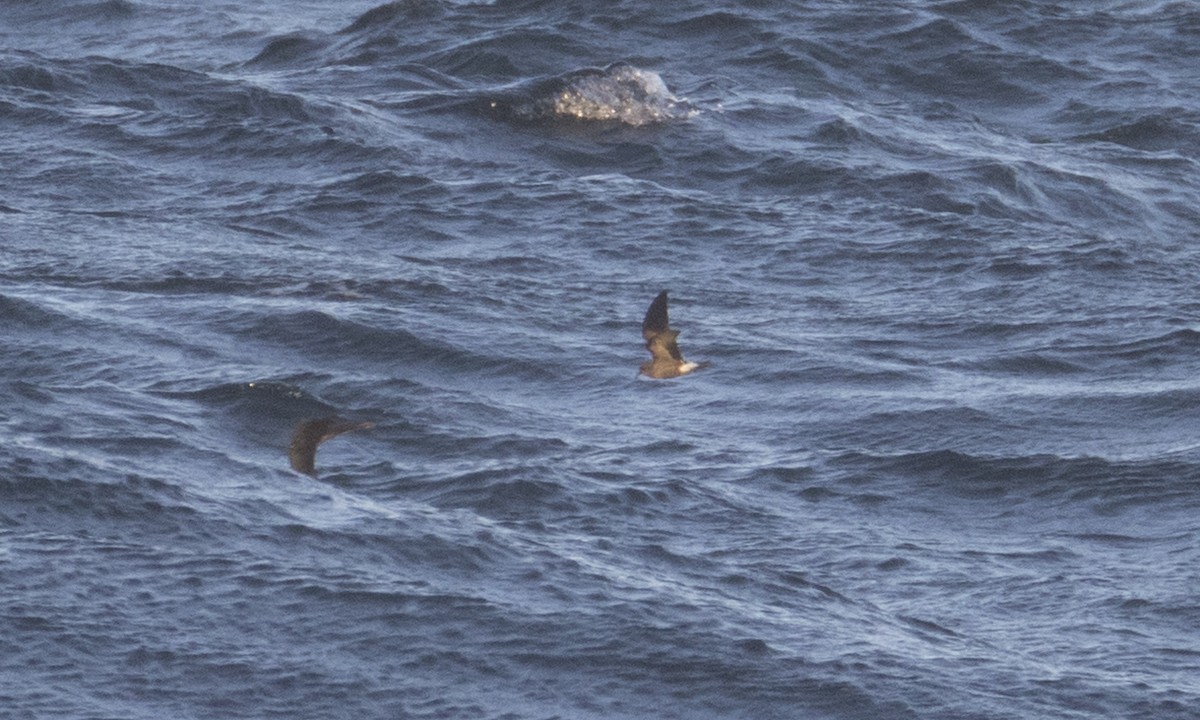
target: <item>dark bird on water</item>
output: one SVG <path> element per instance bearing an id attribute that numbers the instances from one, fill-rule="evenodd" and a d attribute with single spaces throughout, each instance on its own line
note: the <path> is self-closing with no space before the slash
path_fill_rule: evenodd
<path id="1" fill-rule="evenodd" d="M 289 447 L 289 457 L 292 469 L 316 477 L 315 458 L 318 445 L 324 441 L 344 433 L 374 427 L 372 422 L 355 422 L 336 417 L 328 417 L 301 422 L 295 429 Z"/>
<path id="2" fill-rule="evenodd" d="M 662 290 L 649 307 L 643 322 L 643 335 L 646 341 L 646 346 L 653 358 L 640 366 L 640 373 L 653 378 L 671 378 L 688 374 L 709 364 L 684 361 L 677 344 L 678 331 L 669 328 L 668 311 L 668 291 Z"/>

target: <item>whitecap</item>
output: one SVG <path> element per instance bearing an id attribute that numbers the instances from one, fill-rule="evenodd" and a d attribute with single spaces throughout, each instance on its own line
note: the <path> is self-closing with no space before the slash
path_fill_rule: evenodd
<path id="1" fill-rule="evenodd" d="M 689 117 L 693 113 L 689 106 L 671 93 L 661 76 L 654 72 L 637 68 L 627 64 L 615 64 L 598 73 L 582 73 L 568 80 L 552 100 L 555 115 L 583 120 L 616 121 L 635 126 Z"/>

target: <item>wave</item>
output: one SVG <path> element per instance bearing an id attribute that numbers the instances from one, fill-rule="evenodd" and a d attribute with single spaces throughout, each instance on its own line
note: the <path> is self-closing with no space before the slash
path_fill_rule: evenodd
<path id="1" fill-rule="evenodd" d="M 1074 139 L 1111 143 L 1135 149 L 1153 152 L 1168 151 L 1183 151 L 1192 156 L 1200 145 L 1200 118 L 1195 113 L 1180 110 L 1173 112 L 1153 113 L 1091 133 L 1079 135 Z"/>
<path id="2" fill-rule="evenodd" d="M 339 317 L 321 311 L 303 310 L 285 313 L 241 315 L 228 319 L 228 327 L 237 334 L 273 345 L 292 348 L 310 355 L 346 358 L 387 363 L 446 368 L 458 371 L 502 370 L 507 364 L 490 355 L 481 354 L 440 339 L 427 338 L 399 328 L 376 327 L 357 320 Z"/>
<path id="3" fill-rule="evenodd" d="M 343 109 L 287 91 L 268 88 L 247 79 L 233 79 L 170 65 L 94 56 L 77 61 L 50 59 L 28 51 L 0 58 L 0 98 L 8 94 L 23 98 L 8 113 L 1 98 L 0 112 L 25 127 L 54 131 L 86 142 L 89 153 L 104 150 L 124 155 L 190 159 L 202 148 L 217 148 L 221 157 L 295 157 L 297 153 L 346 157 L 364 156 L 373 152 L 355 139 L 357 123 Z M 69 166 L 70 182 L 87 188 L 87 194 L 101 193 L 112 184 L 77 175 L 94 171 L 94 163 Z M 144 192 L 132 181 L 119 191 L 121 197 L 104 197 L 106 205 Z M 120 169 L 131 172 L 133 164 Z M 46 172 L 64 172 L 56 167 Z"/>
<path id="4" fill-rule="evenodd" d="M 133 475 L 114 481 L 100 481 L 78 478 L 83 473 L 97 475 L 94 469 L 86 468 L 80 461 L 53 459 L 42 462 L 20 462 L 9 464 L 0 485 L 0 526 L 8 513 L 18 513 L 27 517 L 34 515 L 57 515 L 71 518 L 72 525 L 109 527 L 114 522 L 126 523 L 141 533 L 148 530 L 174 532 L 182 524 L 191 523 L 200 513 L 192 498 L 180 488 L 160 480 Z"/>
<path id="5" fill-rule="evenodd" d="M 402 70 L 391 82 L 409 86 L 405 95 L 389 102 L 393 108 L 426 111 L 466 106 L 477 109 L 491 117 L 520 124 L 568 123 L 605 123 L 637 127 L 687 119 L 698 112 L 692 104 L 672 93 L 659 73 L 619 61 L 604 67 L 588 67 L 539 78 L 523 78 L 509 56 L 519 50 L 526 55 L 532 46 L 561 41 L 557 33 L 516 30 L 497 35 L 487 34 L 447 47 L 422 48 L 406 52 L 396 42 L 405 31 L 400 25 L 418 13 L 425 22 L 434 17 L 422 3 L 394 3 L 372 9 L 339 33 L 341 42 L 308 34 L 292 34 L 274 39 L 247 65 L 378 65 L 385 62 Z M 486 88 L 465 79 L 505 80 L 509 84 Z"/>
<path id="6" fill-rule="evenodd" d="M 1021 456 L 992 456 L 946 449 L 893 455 L 870 455 L 859 452 L 846 453 L 833 459 L 830 466 L 861 476 L 864 472 L 874 477 L 908 478 L 918 487 L 972 499 L 1035 500 L 1053 505 L 1083 503 L 1102 513 L 1114 513 L 1140 506 L 1175 506 L 1181 503 L 1197 505 L 1200 501 L 1193 489 L 1200 478 L 1200 463 L 1183 460 L 1113 460 L 1092 456 L 1070 457 L 1048 454 Z"/>
<path id="7" fill-rule="evenodd" d="M 536 82 L 513 94 L 497 96 L 487 100 L 488 106 L 498 117 L 519 122 L 572 121 L 616 123 L 633 126 L 639 126 L 686 119 L 696 114 L 694 108 L 670 92 L 662 78 L 656 72 L 640 69 L 626 63 L 615 63 L 604 68 L 586 68 Z"/>
<path id="8" fill-rule="evenodd" d="M 401 0 L 381 5 L 364 12 L 349 25 L 340 31 L 340 34 L 353 34 L 367 32 L 381 27 L 385 28 L 390 27 L 399 22 L 412 20 L 422 16 L 431 17 L 441 14 L 443 10 L 443 3 L 432 0 Z"/>
<path id="9" fill-rule="evenodd" d="M 1184 328 L 1144 338 L 1106 343 L 1082 343 L 1067 345 L 1057 348 L 1058 352 L 1072 356 L 1077 355 L 1111 361 L 1115 360 L 1147 367 L 1155 367 L 1192 360 L 1200 350 L 1200 332 L 1189 328 Z"/>
<path id="10" fill-rule="evenodd" d="M 558 482 L 537 477 L 554 477 L 549 469 L 521 465 L 509 468 L 491 468 L 473 471 L 456 477 L 444 478 L 430 485 L 431 498 L 439 507 L 470 508 L 483 517 L 530 520 L 544 514 L 572 513 L 577 511 L 577 504 L 567 496 Z"/>
<path id="11" fill-rule="evenodd" d="M 3 325 L 9 327 L 16 326 L 26 329 L 40 330 L 57 326 L 61 327 L 73 323 L 65 316 L 57 312 L 50 310 L 35 302 L 21 298 L 0 294 L 0 315 L 3 319 Z"/>

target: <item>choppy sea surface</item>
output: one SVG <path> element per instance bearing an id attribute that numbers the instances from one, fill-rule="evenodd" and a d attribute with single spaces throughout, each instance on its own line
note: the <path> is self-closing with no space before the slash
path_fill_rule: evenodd
<path id="1" fill-rule="evenodd" d="M 831 2 L 356 2 L 0 1 L 0 718 L 302 718 L 1195 719 L 1200 707 L 1200 12 L 1196 2 L 991 0 Z M 664 288 L 685 356 L 712 366 L 675 381 L 640 379 L 642 313 Z M 313 478 L 288 467 L 288 439 L 299 421 L 334 415 L 375 426 L 322 444 Z"/>

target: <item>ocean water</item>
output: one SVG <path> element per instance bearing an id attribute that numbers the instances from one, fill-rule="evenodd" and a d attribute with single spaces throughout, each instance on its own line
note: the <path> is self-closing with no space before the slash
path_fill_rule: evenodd
<path id="1" fill-rule="evenodd" d="M 1200 709 L 1200 10 L 1194 2 L 990 0 L 830 2 L 348 2 L 0 1 L 0 718 L 366 718 L 1195 719 Z M 712 366 L 675 381 L 640 378 L 642 313 L 664 287 L 685 356 Z M 290 470 L 286 447 L 297 422 L 333 415 L 375 425 L 321 445 L 315 478 Z"/>

